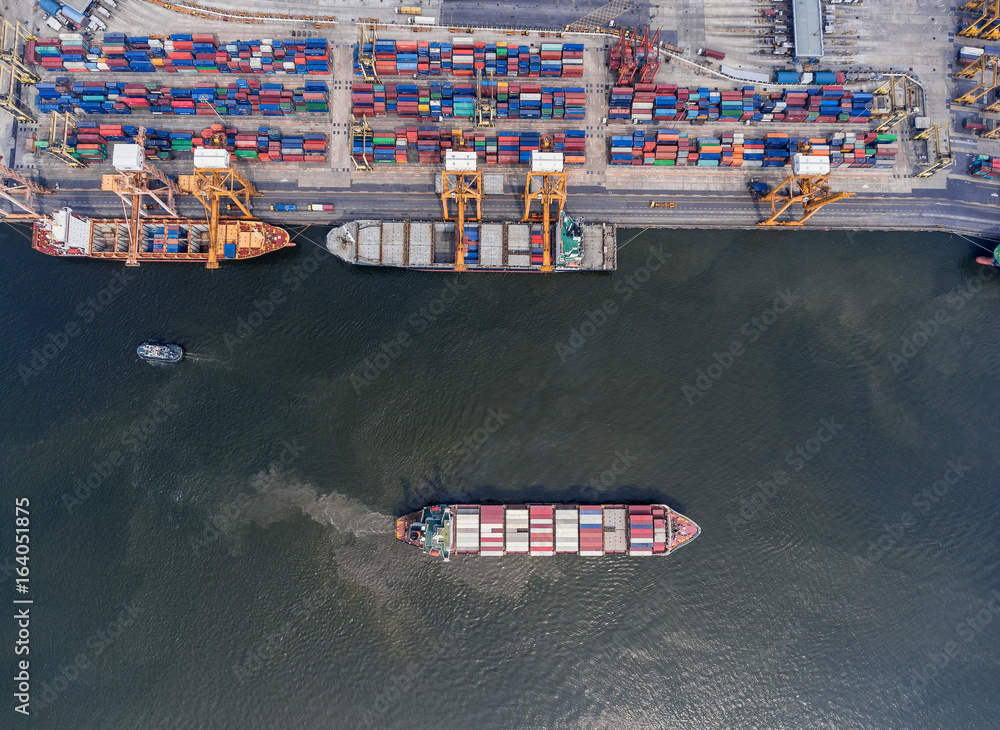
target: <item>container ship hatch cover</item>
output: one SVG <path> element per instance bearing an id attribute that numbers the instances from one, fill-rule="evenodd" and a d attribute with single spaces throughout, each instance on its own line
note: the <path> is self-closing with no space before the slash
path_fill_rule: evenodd
<path id="1" fill-rule="evenodd" d="M 32 248 L 52 256 L 79 257 L 127 261 L 129 248 L 129 234 L 128 221 L 124 219 L 93 219 L 75 215 L 70 208 L 63 208 L 53 214 L 35 219 L 33 226 Z M 138 262 L 166 261 L 206 263 L 209 259 L 210 239 L 209 226 L 205 221 L 161 216 L 151 216 L 141 218 Z M 257 220 L 221 219 L 218 227 L 217 257 L 219 261 L 251 258 L 295 245 L 286 230 Z"/>
<path id="2" fill-rule="evenodd" d="M 397 267 L 428 271 L 452 271 L 456 269 L 455 222 L 356 220 L 332 229 L 327 235 L 326 244 L 328 250 L 342 260 L 356 265 Z M 463 238 L 465 271 L 496 272 L 542 272 L 542 224 L 505 222 L 466 223 Z M 554 272 L 585 271 L 612 271 L 616 269 L 617 228 L 612 223 L 588 224 L 563 214 L 553 225 L 552 235 Z"/>
<path id="3" fill-rule="evenodd" d="M 602 556 L 615 554 L 633 556 L 665 556 L 694 540 L 701 532 L 700 527 L 688 518 L 662 504 L 633 505 L 615 504 L 591 505 L 547 504 L 497 505 L 457 504 L 430 506 L 396 519 L 396 539 L 421 549 L 425 554 L 450 559 L 452 555 L 504 556 L 509 555 L 549 556 L 557 555 Z"/>

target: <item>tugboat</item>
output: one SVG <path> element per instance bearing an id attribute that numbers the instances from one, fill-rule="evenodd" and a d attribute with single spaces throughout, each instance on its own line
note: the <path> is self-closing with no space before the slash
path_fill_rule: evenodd
<path id="1" fill-rule="evenodd" d="M 139 357 L 148 362 L 157 363 L 176 363 L 182 360 L 184 356 L 184 351 L 182 346 L 174 344 L 164 344 L 152 342 L 146 342 L 137 347 L 137 353 Z"/>

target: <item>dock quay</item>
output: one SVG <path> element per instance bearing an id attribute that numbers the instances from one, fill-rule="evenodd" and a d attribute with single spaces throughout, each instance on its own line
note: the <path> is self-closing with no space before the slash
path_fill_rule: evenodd
<path id="1" fill-rule="evenodd" d="M 993 238 L 1000 199 L 994 179 L 971 173 L 986 158 L 1000 156 L 996 88 L 990 85 L 1000 52 L 976 36 L 978 15 L 939 1 L 907 13 L 887 0 L 817 4 L 825 22 L 821 57 L 795 58 L 789 18 L 804 3 L 706 0 L 690 3 L 578 3 L 572 10 L 544 2 L 530 11 L 508 2 L 486 8 L 461 0 L 425 1 L 418 17 L 364 3 L 339 5 L 321 17 L 310 3 L 286 3 L 282 15 L 230 0 L 174 5 L 141 0 L 96 0 L 53 16 L 35 4 L 13 1 L 4 21 L 21 25 L 6 58 L 17 58 L 0 117 L 0 148 L 9 190 L 0 206 L 11 218 L 49 216 L 69 208 L 76 217 L 127 221 L 132 197 L 165 216 L 154 193 L 191 174 L 200 150 L 228 150 L 233 179 L 245 181 L 246 207 L 215 196 L 216 215 L 287 225 L 329 226 L 328 248 L 349 263 L 441 270 L 614 270 L 616 229 L 631 227 L 755 229 L 765 223 L 833 230 L 934 230 Z M 167 210 L 171 218 L 205 221 L 212 211 L 206 185 L 179 185 Z M 572 265 L 560 267 L 556 250 L 563 216 L 580 224 L 580 248 Z M 139 146 L 144 157 L 131 173 L 114 164 L 115 145 Z M 157 259 L 126 231 L 115 245 L 121 255 L 131 245 L 150 256 L 124 255 L 132 263 Z M 228 258 L 222 243 L 208 243 L 212 261 Z M 509 246 L 527 235 L 528 247 Z M 370 236 L 379 231 L 377 256 Z"/>

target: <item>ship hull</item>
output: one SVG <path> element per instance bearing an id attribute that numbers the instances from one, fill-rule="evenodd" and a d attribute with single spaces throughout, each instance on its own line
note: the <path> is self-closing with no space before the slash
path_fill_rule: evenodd
<path id="1" fill-rule="evenodd" d="M 32 248 L 45 254 L 58 257 L 104 259 L 125 262 L 129 256 L 128 220 L 122 219 L 96 219 L 84 218 L 65 212 L 52 218 L 37 218 L 33 225 Z M 140 223 L 140 243 L 136 258 L 137 262 L 207 263 L 210 257 L 209 225 L 204 221 L 183 218 L 153 216 L 143 218 Z M 222 219 L 219 224 L 216 257 L 219 262 L 253 258 L 295 245 L 286 230 L 257 220 Z"/>
<path id="2" fill-rule="evenodd" d="M 396 538 L 433 556 L 448 558 L 457 555 L 473 555 L 487 557 L 522 555 L 537 557 L 568 555 L 599 557 L 611 555 L 644 556 L 667 556 L 694 540 L 702 530 L 692 520 L 662 504 L 629 505 L 619 504 L 588 505 L 568 504 L 508 504 L 498 505 L 455 504 L 433 506 L 399 517 L 396 522 Z"/>

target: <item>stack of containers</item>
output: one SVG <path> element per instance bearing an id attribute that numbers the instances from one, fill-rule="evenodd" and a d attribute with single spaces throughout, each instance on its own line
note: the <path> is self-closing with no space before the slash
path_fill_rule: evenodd
<path id="1" fill-rule="evenodd" d="M 474 76 L 475 54 L 475 46 L 472 41 L 460 40 L 454 40 L 452 44 L 452 73 L 456 76 Z"/>
<path id="2" fill-rule="evenodd" d="M 526 554 L 529 550 L 529 512 L 527 508 L 519 507 L 505 507 L 505 548 L 507 554 Z"/>
<path id="3" fill-rule="evenodd" d="M 530 164 L 532 151 L 538 151 L 540 146 L 541 137 L 540 133 L 534 132 L 521 132 L 519 136 L 519 164 Z"/>
<path id="4" fill-rule="evenodd" d="M 465 224 L 463 239 L 463 244 L 465 251 L 465 262 L 467 266 L 479 266 L 479 228 L 478 224 Z"/>
<path id="5" fill-rule="evenodd" d="M 792 137 L 786 133 L 772 132 L 757 140 L 746 139 L 745 133 L 724 133 L 720 138 L 700 136 L 694 139 L 693 147 L 687 134 L 673 128 L 657 131 L 655 137 L 638 130 L 631 136 L 615 135 L 610 138 L 609 159 L 611 165 L 635 165 L 725 167 L 782 167 L 791 164 L 794 153 L 802 153 L 829 159 L 831 168 L 846 166 L 861 168 L 869 167 L 888 168 L 894 166 L 899 147 L 896 135 L 857 134 L 853 132 L 839 132 L 828 137 Z"/>
<path id="6" fill-rule="evenodd" d="M 300 111 L 315 112 L 327 111 L 327 89 L 324 83 L 308 83 L 303 87 L 287 90 L 280 84 L 264 84 L 254 79 L 241 79 L 229 84 L 200 84 L 194 87 L 163 87 L 155 83 L 97 82 L 72 82 L 67 78 L 57 78 L 55 83 L 40 83 L 36 85 L 36 103 L 42 112 L 64 111 L 79 114 L 130 114 L 136 111 L 165 115 L 249 115 L 259 113 L 268 116 L 287 116 Z"/>
<path id="7" fill-rule="evenodd" d="M 554 524 L 553 515 L 554 509 L 552 505 L 531 505 L 529 509 L 530 519 L 530 553 L 534 556 L 550 556 L 554 554 Z"/>
<path id="8" fill-rule="evenodd" d="M 629 552 L 633 555 L 652 555 L 654 544 L 652 507 L 648 505 L 631 505 L 629 509 Z"/>
<path id="9" fill-rule="evenodd" d="M 628 121 L 631 117 L 631 109 L 634 93 L 632 87 L 625 87 L 617 86 L 612 88 L 611 94 L 609 100 L 609 120 L 617 120 Z"/>
<path id="10" fill-rule="evenodd" d="M 604 555 L 603 546 L 603 531 L 602 506 L 579 506 L 579 555 L 584 556 L 600 556 Z"/>
<path id="11" fill-rule="evenodd" d="M 540 225 L 532 225 L 529 240 L 530 245 L 531 265 L 536 265 L 540 266 L 544 263 L 543 240 L 543 233 Z"/>
<path id="12" fill-rule="evenodd" d="M 562 76 L 570 78 L 582 78 L 583 74 L 583 58 L 584 44 L 563 44 L 562 51 Z"/>
<path id="13" fill-rule="evenodd" d="M 440 164 L 443 156 L 439 130 L 433 127 L 422 127 L 418 128 L 417 142 L 418 158 L 420 163 Z"/>
<path id="14" fill-rule="evenodd" d="M 230 44 L 218 44 L 213 34 L 174 34 L 165 40 L 143 36 L 129 36 L 119 33 L 105 33 L 102 46 L 90 48 L 81 38 L 68 37 L 57 44 L 36 42 L 36 52 L 45 69 L 75 71 L 125 71 L 151 73 L 160 69 L 175 73 L 262 73 L 329 74 L 328 48 L 326 39 L 303 39 L 238 41 Z"/>
<path id="15" fill-rule="evenodd" d="M 562 75 L 562 44 L 551 44 L 541 43 L 540 60 L 540 77 L 558 77 Z"/>
<path id="16" fill-rule="evenodd" d="M 574 507 L 556 507 L 554 515 L 555 525 L 555 553 L 560 554 L 576 554 L 579 550 L 579 510 Z"/>
<path id="17" fill-rule="evenodd" d="M 480 556 L 504 556 L 504 507 L 500 505 L 481 505 L 480 510 Z"/>
<path id="18" fill-rule="evenodd" d="M 456 507 L 455 522 L 455 550 L 457 554 L 470 553 L 474 554 L 479 552 L 480 523 L 479 506 L 459 505 Z"/>
<path id="19" fill-rule="evenodd" d="M 992 179 L 1000 177 L 1000 158 L 991 157 L 986 155 L 977 155 L 971 164 L 970 169 L 970 174 L 978 177 Z"/>

